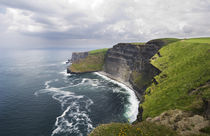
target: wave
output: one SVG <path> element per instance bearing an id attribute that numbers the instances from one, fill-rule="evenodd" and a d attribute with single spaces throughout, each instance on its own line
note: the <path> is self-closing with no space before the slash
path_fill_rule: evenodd
<path id="1" fill-rule="evenodd" d="M 82 78 L 81 82 L 78 83 L 70 86 L 69 87 L 83 86 L 89 86 L 87 85 L 94 87 L 95 88 L 99 87 L 103 87 L 105 86 L 101 86 L 101 85 L 98 79 L 92 79 L 86 78 Z M 75 81 L 78 80 L 77 78 Z"/>
<path id="2" fill-rule="evenodd" d="M 60 63 L 63 65 L 65 65 L 70 66 L 72 63 L 68 61 L 64 61 Z"/>
<path id="3" fill-rule="evenodd" d="M 67 61 L 64 61 L 60 63 L 63 64 L 63 65 L 67 63 Z"/>
<path id="4" fill-rule="evenodd" d="M 70 76 L 72 74 L 68 73 L 67 74 L 67 70 L 66 70 L 59 72 L 59 73 L 65 76 Z"/>
<path id="5" fill-rule="evenodd" d="M 103 78 L 104 79 L 109 81 L 120 86 L 120 87 L 124 88 L 129 95 L 129 103 L 130 103 L 127 107 L 126 105 L 127 109 L 124 115 L 125 115 L 126 118 L 128 118 L 130 123 L 131 123 L 137 119 L 138 112 L 138 108 L 139 102 L 135 94 L 134 90 L 131 89 L 124 84 L 119 82 L 112 79 L 97 72 L 95 72 L 93 73 Z M 113 92 L 122 92 L 116 89 L 114 89 Z"/>
<path id="6" fill-rule="evenodd" d="M 55 80 L 50 80 L 45 82 L 45 89 L 42 89 L 34 93 L 37 97 L 40 94 L 46 93 L 52 96 L 52 98 L 56 100 L 61 104 L 61 108 L 63 112 L 61 115 L 56 118 L 55 127 L 51 135 L 52 136 L 61 135 L 65 135 L 69 134 L 81 136 L 81 135 L 90 133 L 91 131 L 94 127 L 92 126 L 92 122 L 89 117 L 88 113 L 90 112 L 90 107 L 93 103 L 93 101 L 89 98 L 85 96 L 81 95 L 75 95 L 75 93 L 68 91 L 66 91 L 62 90 L 71 86 L 62 87 L 58 88 L 52 87 L 49 85 L 53 82 L 57 82 L 59 80 L 57 79 L 53 79 Z"/>

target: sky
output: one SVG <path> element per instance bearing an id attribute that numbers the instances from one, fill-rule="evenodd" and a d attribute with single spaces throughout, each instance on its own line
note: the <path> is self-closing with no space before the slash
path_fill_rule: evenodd
<path id="1" fill-rule="evenodd" d="M 0 0 L 0 48 L 95 48 L 110 47 L 119 42 L 144 42 L 152 39 L 166 37 L 188 38 L 189 37 L 205 37 L 210 36 L 210 0 Z"/>

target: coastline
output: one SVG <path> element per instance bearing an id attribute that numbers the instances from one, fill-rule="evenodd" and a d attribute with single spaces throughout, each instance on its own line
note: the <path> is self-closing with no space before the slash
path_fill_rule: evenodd
<path id="1" fill-rule="evenodd" d="M 103 71 L 99 71 L 96 73 L 98 73 L 111 79 L 121 83 L 125 85 L 132 90 L 133 90 L 136 96 L 139 101 L 141 100 L 141 96 L 132 86 L 129 82 L 125 82 L 120 79 L 121 78 L 116 78 L 109 74 Z"/>
<path id="2" fill-rule="evenodd" d="M 120 86 L 126 90 L 130 96 L 129 99 L 129 101 L 131 105 L 129 111 L 128 111 L 129 113 L 126 112 L 126 116 L 129 118 L 129 122 L 132 123 L 137 120 L 137 117 L 139 113 L 139 106 L 140 100 L 136 93 L 136 92 L 128 82 L 127 84 L 122 81 L 121 81 L 102 71 L 98 71 L 100 72 L 92 72 L 95 74 L 107 80 L 111 80 L 111 82 L 112 82 L 119 85 Z"/>

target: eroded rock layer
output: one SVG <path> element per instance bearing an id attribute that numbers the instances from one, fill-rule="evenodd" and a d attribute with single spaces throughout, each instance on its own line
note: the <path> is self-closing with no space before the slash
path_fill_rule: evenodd
<path id="1" fill-rule="evenodd" d="M 154 41 L 150 41 L 145 44 L 120 43 L 114 46 L 110 49 L 108 51 L 105 58 L 104 68 L 104 72 L 108 73 L 110 75 L 114 78 L 123 82 L 130 83 L 133 87 L 139 94 L 143 94 L 146 87 L 148 85 L 153 81 L 153 77 L 158 74 L 159 74 L 160 71 L 150 64 L 150 61 L 151 57 L 155 55 L 158 51 L 165 43 L 160 40 L 152 40 Z"/>

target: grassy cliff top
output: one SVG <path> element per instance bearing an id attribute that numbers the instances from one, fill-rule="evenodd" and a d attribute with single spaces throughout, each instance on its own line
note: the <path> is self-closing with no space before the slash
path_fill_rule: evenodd
<path id="1" fill-rule="evenodd" d="M 210 38 L 194 38 L 192 39 L 186 39 L 182 40 L 169 44 L 165 46 L 159 50 L 161 57 L 156 55 L 151 59 L 151 63 L 160 70 L 162 71 L 159 75 L 155 77 L 155 78 L 158 83 L 157 85 L 153 84 L 147 88 L 144 102 L 142 105 L 144 110 L 143 115 L 144 120 L 148 117 L 154 117 L 160 114 L 165 111 L 172 109 L 180 109 L 185 111 L 189 111 L 195 113 L 202 113 L 203 107 L 203 99 L 210 99 L 210 87 L 209 83 L 210 79 Z"/>
<path id="2" fill-rule="evenodd" d="M 107 52 L 108 48 L 104 48 L 102 49 L 98 49 L 87 52 L 91 55 L 92 55 L 96 54 L 101 53 L 105 54 Z"/>
<path id="3" fill-rule="evenodd" d="M 133 42 L 129 44 L 133 45 L 144 45 L 146 43 L 142 42 Z"/>

